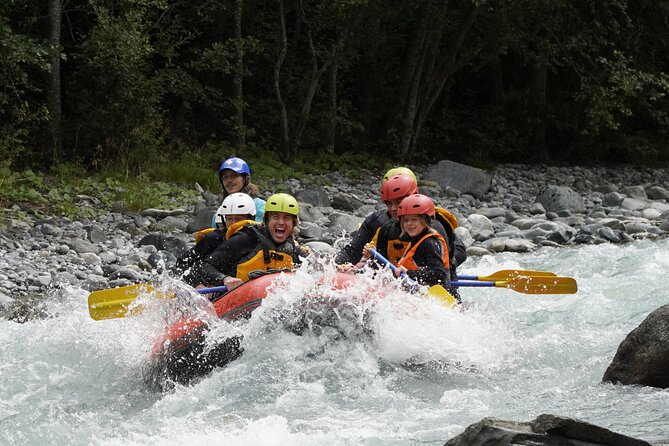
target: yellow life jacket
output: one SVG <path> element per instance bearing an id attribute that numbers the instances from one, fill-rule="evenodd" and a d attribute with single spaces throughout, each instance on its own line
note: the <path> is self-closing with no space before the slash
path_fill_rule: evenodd
<path id="1" fill-rule="evenodd" d="M 226 240 L 230 239 L 230 237 L 248 225 L 257 225 L 261 224 L 253 220 L 243 220 L 238 222 L 231 225 L 228 228 L 226 232 Z"/>
<path id="2" fill-rule="evenodd" d="M 293 243 L 291 238 L 277 246 L 270 239 L 255 228 L 249 225 L 247 227 L 258 237 L 258 242 L 253 252 L 243 261 L 237 265 L 235 276 L 245 282 L 249 280 L 249 274 L 253 271 L 259 270 L 282 269 L 291 269 L 293 266 L 293 258 L 292 254 L 296 248 Z"/>
<path id="3" fill-rule="evenodd" d="M 436 233 L 430 232 L 417 241 L 411 248 L 408 248 L 398 263 L 398 266 L 403 266 L 409 270 L 417 270 L 420 268 L 413 259 L 415 253 L 419 245 L 425 240 L 430 237 L 436 237 L 440 241 L 442 248 L 442 258 L 444 266 L 448 271 L 450 268 L 450 264 L 447 244 L 444 238 L 440 234 Z"/>
<path id="4" fill-rule="evenodd" d="M 399 233 L 397 238 L 387 240 L 386 252 L 387 258 L 393 265 L 397 266 L 400 259 L 404 253 L 409 243 L 408 241 L 403 241 L 399 239 Z M 378 248 L 378 238 L 382 227 L 379 227 L 376 231 L 372 239 L 371 243 Z"/>
<path id="5" fill-rule="evenodd" d="M 206 228 L 202 230 L 201 230 L 196 233 L 195 234 L 195 241 L 197 244 L 201 240 L 203 236 L 215 230 L 215 228 Z"/>
<path id="6" fill-rule="evenodd" d="M 435 212 L 436 210 L 435 216 L 442 224 L 446 228 L 447 224 L 453 232 L 459 225 L 456 216 L 449 211 L 443 208 L 439 207 L 435 207 Z"/>

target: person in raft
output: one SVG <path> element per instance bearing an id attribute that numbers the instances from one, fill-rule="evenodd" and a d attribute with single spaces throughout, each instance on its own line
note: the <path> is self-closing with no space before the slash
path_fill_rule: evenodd
<path id="1" fill-rule="evenodd" d="M 254 199 L 256 211 L 255 218 L 256 222 L 262 222 L 265 206 L 265 201 L 259 198 L 260 192 L 258 186 L 251 182 L 251 170 L 248 164 L 242 159 L 238 157 L 230 157 L 220 164 L 218 172 L 218 177 L 222 187 L 220 195 L 222 201 L 229 195 L 240 192 L 248 194 Z M 214 215 L 211 226 L 213 228 L 217 227 Z"/>
<path id="2" fill-rule="evenodd" d="M 407 243 L 400 227 L 397 213 L 399 204 L 406 197 L 419 191 L 415 177 L 412 171 L 404 167 L 398 167 L 388 171 L 384 177 L 380 192 L 380 199 L 386 204 L 386 210 L 377 211 L 366 218 L 358 230 L 353 235 L 351 242 L 343 248 L 335 258 L 339 271 L 351 271 L 355 263 L 359 262 L 362 257 L 369 258 L 369 248 L 376 246 L 380 254 L 389 259 L 395 266 L 403 253 Z M 444 238 L 447 242 L 451 257 L 452 273 L 454 277 L 456 266 L 463 263 L 467 257 L 466 250 L 463 241 L 453 232 L 458 225 L 456 217 L 445 209 L 438 208 L 438 218 L 433 221 L 432 225 Z"/>
<path id="3" fill-rule="evenodd" d="M 227 196 L 216 212 L 215 217 L 217 228 L 210 230 L 196 238 L 195 246 L 178 258 L 174 270 L 175 274 L 179 276 L 183 275 L 183 280 L 191 286 L 196 286 L 201 284 L 200 280 L 193 274 L 192 267 L 197 263 L 202 261 L 234 233 L 245 224 L 254 224 L 256 212 L 255 201 L 246 193 L 234 193 Z"/>
<path id="4" fill-rule="evenodd" d="M 402 230 L 409 236 L 409 243 L 398 263 L 394 273 L 398 277 L 405 273 L 412 279 L 422 285 L 433 286 L 439 284 L 451 292 L 450 267 L 447 243 L 441 235 L 431 227 L 435 213 L 435 205 L 429 197 L 419 194 L 414 194 L 403 199 L 399 206 L 398 213 Z"/>
<path id="5" fill-rule="evenodd" d="M 385 209 L 378 210 L 367 216 L 359 228 L 352 235 L 352 240 L 335 256 L 335 262 L 338 266 L 338 270 L 347 272 L 353 270 L 355 265 L 362 259 L 364 246 L 368 243 L 372 242 L 381 227 L 385 224 L 397 218 L 397 208 L 402 199 L 410 194 L 417 193 L 418 189 L 415 175 L 410 169 L 403 167 L 397 167 L 389 170 L 384 176 L 380 196 L 381 201 L 386 205 Z M 400 179 L 394 180 L 390 185 L 386 186 L 389 179 L 398 175 Z"/>
<path id="6" fill-rule="evenodd" d="M 267 200 L 262 225 L 245 225 L 239 228 L 209 256 L 195 268 L 197 276 L 206 286 L 216 286 L 225 285 L 230 291 L 248 280 L 251 272 L 258 271 L 291 269 L 301 263 L 300 255 L 305 254 L 296 244 L 293 230 L 297 226 L 299 209 L 296 199 L 289 194 L 279 193 L 270 196 Z"/>

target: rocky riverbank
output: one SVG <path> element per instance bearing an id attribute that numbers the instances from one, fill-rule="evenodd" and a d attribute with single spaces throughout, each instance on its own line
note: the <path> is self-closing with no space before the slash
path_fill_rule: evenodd
<path id="1" fill-rule="evenodd" d="M 526 252 L 584 243 L 624 243 L 635 239 L 665 237 L 669 229 L 669 170 L 627 167 L 597 168 L 505 165 L 488 172 L 446 161 L 430 166 L 411 166 L 418 175 L 421 191 L 458 216 L 460 224 L 457 232 L 466 244 L 470 256 L 488 255 L 503 251 Z M 0 219 L 0 307 L 13 308 L 19 303 L 23 314 L 31 299 L 69 285 L 89 290 L 102 289 L 150 280 L 170 267 L 178 256 L 193 244 L 193 231 L 206 227 L 217 204 L 215 192 L 201 191 L 202 199 L 198 205 L 176 209 L 147 209 L 140 213 L 112 211 L 98 219 L 75 221 L 60 217 L 15 219 L 4 217 Z M 348 179 L 335 172 L 325 178 L 269 182 L 272 188 L 293 193 L 301 203 L 300 240 L 321 251 L 334 251 L 334 242 L 356 229 L 365 216 L 384 205 L 378 201 L 379 182 L 384 172 L 361 171 L 360 179 Z M 98 206 L 94 197 L 78 197 L 77 206 Z"/>

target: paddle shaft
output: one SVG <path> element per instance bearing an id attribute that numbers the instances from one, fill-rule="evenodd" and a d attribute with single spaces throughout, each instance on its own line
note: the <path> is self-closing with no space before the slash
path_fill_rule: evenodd
<path id="1" fill-rule="evenodd" d="M 384 266 L 388 266 L 391 270 L 394 273 L 397 268 L 387 259 L 383 256 L 375 249 L 371 247 L 370 252 L 378 261 L 384 264 Z M 400 273 L 400 278 L 406 280 L 407 284 L 411 286 L 416 286 L 416 281 L 412 279 L 404 273 Z"/>

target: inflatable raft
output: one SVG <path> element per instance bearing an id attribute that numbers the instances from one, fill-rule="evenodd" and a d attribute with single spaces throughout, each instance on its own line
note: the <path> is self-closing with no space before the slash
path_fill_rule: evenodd
<path id="1" fill-rule="evenodd" d="M 209 327 L 205 321 L 191 317 L 184 317 L 175 320 L 154 343 L 148 367 L 145 374 L 146 381 L 152 388 L 164 388 L 174 383 L 186 384 L 195 378 L 206 375 L 216 367 L 221 367 L 238 358 L 242 353 L 241 336 L 231 337 L 211 348 L 206 348 L 205 340 Z M 270 286 L 277 283 L 277 277 L 287 273 L 274 273 L 261 276 L 245 283 L 226 294 L 214 296 L 212 302 L 217 317 L 230 321 L 246 318 L 258 307 L 267 296 Z M 339 273 L 327 284 L 333 289 L 342 289 L 354 283 L 354 275 Z"/>

